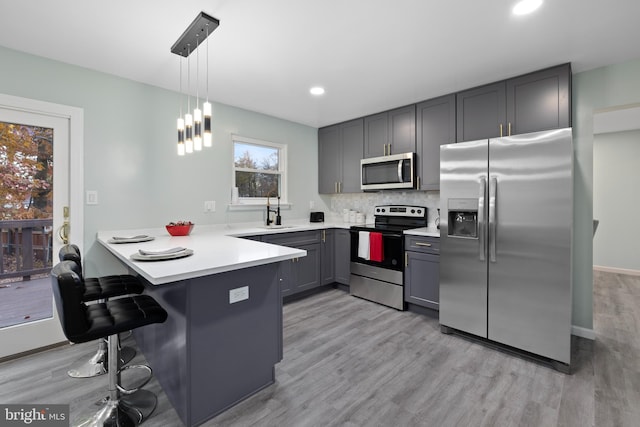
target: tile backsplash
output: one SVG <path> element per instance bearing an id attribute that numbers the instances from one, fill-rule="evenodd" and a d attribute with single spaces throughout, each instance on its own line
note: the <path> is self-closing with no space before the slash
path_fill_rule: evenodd
<path id="1" fill-rule="evenodd" d="M 344 208 L 364 213 L 367 217 L 367 221 L 371 222 L 373 218 L 375 205 L 408 205 L 423 206 L 427 207 L 428 219 L 428 225 L 433 226 L 438 215 L 437 209 L 439 208 L 440 198 L 440 193 L 437 191 L 379 191 L 381 192 L 370 193 L 336 194 L 331 196 L 331 210 L 332 214 L 341 217 Z"/>

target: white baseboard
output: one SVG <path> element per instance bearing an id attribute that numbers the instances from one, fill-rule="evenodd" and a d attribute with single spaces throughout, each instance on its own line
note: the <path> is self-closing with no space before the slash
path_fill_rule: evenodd
<path id="1" fill-rule="evenodd" d="M 640 270 L 628 269 L 624 269 L 620 268 L 610 267 L 594 265 L 593 268 L 595 270 L 619 274 L 631 275 L 636 276 L 640 276 Z"/>
<path id="2" fill-rule="evenodd" d="M 572 325 L 571 330 L 572 335 L 573 335 L 587 339 L 591 340 L 595 340 L 596 335 L 594 330 Z"/>

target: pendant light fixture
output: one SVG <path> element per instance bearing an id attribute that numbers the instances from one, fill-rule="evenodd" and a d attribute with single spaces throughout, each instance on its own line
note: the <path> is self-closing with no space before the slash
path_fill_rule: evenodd
<path id="1" fill-rule="evenodd" d="M 187 58 L 187 111 L 182 119 L 182 99 L 180 103 L 180 116 L 177 121 L 178 139 L 178 156 L 195 151 L 201 151 L 203 146 L 212 147 L 211 121 L 212 109 L 209 100 L 209 44 L 207 40 L 206 73 L 206 87 L 207 95 L 202 110 L 200 109 L 199 88 L 199 51 L 198 46 L 220 25 L 218 20 L 201 11 L 195 19 L 171 48 L 171 52 L 181 56 L 180 67 L 180 98 L 182 98 L 182 58 Z M 196 104 L 192 114 L 191 109 L 190 62 L 189 57 L 193 50 L 197 49 L 196 68 Z"/>
<path id="2" fill-rule="evenodd" d="M 206 101 L 203 105 L 204 123 L 204 132 L 203 139 L 205 147 L 211 147 L 212 145 L 211 119 L 212 113 L 212 107 L 209 101 L 209 42 L 208 38 L 209 32 L 209 24 L 207 21 L 206 26 L 206 36 L 207 40 L 206 57 Z"/>
<path id="3" fill-rule="evenodd" d="M 185 124 L 182 112 L 182 57 L 179 58 L 180 64 L 180 101 L 179 116 L 177 120 L 178 142 L 177 149 L 177 153 L 180 157 L 185 155 Z"/>

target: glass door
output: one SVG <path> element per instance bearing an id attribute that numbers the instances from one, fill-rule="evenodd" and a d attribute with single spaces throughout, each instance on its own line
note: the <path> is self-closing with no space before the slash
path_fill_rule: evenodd
<path id="1" fill-rule="evenodd" d="M 49 274 L 52 264 L 56 264 L 63 235 L 73 233 L 74 240 L 81 242 L 81 233 L 75 227 L 71 228 L 63 214 L 70 211 L 70 116 L 61 115 L 56 105 L 0 95 L 0 178 L 2 185 L 0 192 L 0 343 L 0 359 L 6 357 L 65 341 L 54 305 Z"/>

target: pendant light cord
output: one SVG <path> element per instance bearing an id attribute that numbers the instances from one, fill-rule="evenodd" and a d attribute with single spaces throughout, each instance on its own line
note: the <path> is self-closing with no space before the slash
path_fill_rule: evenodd
<path id="1" fill-rule="evenodd" d="M 196 60 L 196 92 L 197 96 L 196 103 L 196 107 L 194 108 L 198 109 L 199 107 L 199 49 L 199 42 L 198 40 L 199 34 L 196 34 L 196 55 L 197 53 Z"/>
<path id="2" fill-rule="evenodd" d="M 206 27 L 207 44 L 206 61 L 206 98 L 208 103 L 209 101 L 209 25 L 207 22 Z"/>
<path id="3" fill-rule="evenodd" d="M 187 57 L 188 67 L 187 76 L 188 74 L 187 81 L 187 95 L 188 103 L 187 114 L 190 114 L 190 57 L 189 59 L 190 53 L 190 44 L 188 44 L 187 47 L 188 52 Z"/>

